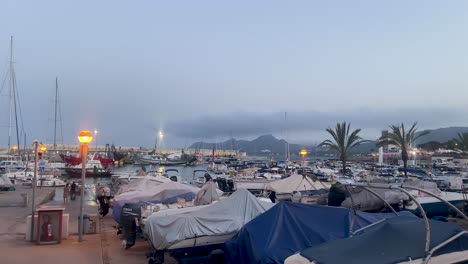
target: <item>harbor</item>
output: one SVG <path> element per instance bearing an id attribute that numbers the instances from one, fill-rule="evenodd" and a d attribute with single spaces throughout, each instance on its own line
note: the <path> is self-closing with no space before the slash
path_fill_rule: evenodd
<path id="1" fill-rule="evenodd" d="M 0 264 L 34 263 L 103 264 L 452 264 L 468 263 L 468 77 L 468 37 L 468 1 L 437 2 L 433 1 L 231 1 L 100 1 L 14 0 L 0 3 L 0 157 Z"/>
<path id="2" fill-rule="evenodd" d="M 231 254 L 238 250 L 248 250 L 249 245 L 242 242 L 236 242 L 249 225 L 267 225 L 283 239 L 306 239 L 294 234 L 296 228 L 310 228 L 314 225 L 323 225 L 323 231 L 349 225 L 345 223 L 337 223 L 333 226 L 325 225 L 326 218 L 317 218 L 316 222 L 296 224 L 288 228 L 292 233 L 283 234 L 283 228 L 270 220 L 286 221 L 328 214 L 341 214 L 360 210 L 358 224 L 350 230 L 356 230 L 367 227 L 361 221 L 390 221 L 393 210 L 396 218 L 412 216 L 411 221 L 429 218 L 433 226 L 437 222 L 454 224 L 464 230 L 468 230 L 468 220 L 449 207 L 426 206 L 421 191 L 451 199 L 460 193 L 461 200 L 451 201 L 462 213 L 467 211 L 466 186 L 451 185 L 453 191 L 439 190 L 445 186 L 442 180 L 438 182 L 429 177 L 429 171 L 436 177 L 441 165 L 446 171 L 450 164 L 440 164 L 441 159 L 429 169 L 411 170 L 406 178 L 400 166 L 387 164 L 385 169 L 380 165 L 360 160 L 347 162 L 347 172 L 343 174 L 340 161 L 323 157 L 319 159 L 309 159 L 304 149 L 301 156 L 288 162 L 271 160 L 271 157 L 227 156 L 216 155 L 212 150 L 211 155 L 201 156 L 199 165 L 160 165 L 164 160 L 142 162 L 137 156 L 145 157 L 146 154 L 131 155 L 135 158 L 134 164 L 120 165 L 118 161 L 102 152 L 98 156 L 112 159 L 113 166 L 109 173 L 96 176 L 92 171 L 79 186 L 84 187 L 84 201 L 83 214 L 90 217 L 95 226 L 91 233 L 85 232 L 81 243 L 79 239 L 80 196 L 65 203 L 63 194 L 65 186 L 46 187 L 37 182 L 35 198 L 35 208 L 63 208 L 67 235 L 59 244 L 38 246 L 29 241 L 27 217 L 31 212 L 33 187 L 28 178 L 15 177 L 15 172 L 6 173 L 14 184 L 14 190 L 0 192 L 0 212 L 2 219 L 0 242 L 3 250 L 14 253 L 7 256 L 6 263 L 21 263 L 33 257 L 47 262 L 65 255 L 69 257 L 71 263 L 226 263 L 254 261 L 248 252 L 238 255 Z M 46 162 L 38 177 L 50 174 L 66 183 L 80 182 L 80 179 L 67 174 L 67 168 L 74 162 L 62 155 L 63 165 L 57 167 L 58 161 Z M 217 222 L 227 224 L 240 216 L 245 221 L 231 230 L 219 231 L 219 235 L 212 234 Z M 99 194 L 100 188 L 109 188 L 109 212 L 103 217 L 99 215 L 104 204 Z M 421 214 L 404 193 L 398 194 L 392 189 L 406 188 L 416 204 L 421 205 L 426 214 Z M 315 244 L 325 243 L 321 239 L 315 242 L 305 240 L 299 245 L 290 245 L 296 250 Z M 262 258 L 275 256 L 275 264 L 286 261 L 284 253 L 279 254 L 265 253 Z M 203 224 L 179 225 L 193 217 L 199 221 L 209 221 L 210 225 Z M 340 193 L 340 185 L 346 189 L 343 200 L 336 204 L 336 198 Z M 464 177 L 464 167 L 458 168 L 459 176 L 452 171 L 452 177 Z M 175 221 L 168 227 L 159 226 L 160 221 Z M 50 159 L 56 153 L 43 153 L 42 159 Z M 90 153 L 88 160 L 96 160 L 96 153 Z M 192 229 L 196 230 L 198 239 L 191 238 Z M 126 221 L 129 210 L 136 214 Z M 258 208 L 244 215 L 246 208 Z M 280 240 L 273 240 L 269 243 L 280 243 L 274 247 L 281 245 Z M 159 153 L 160 158 L 166 157 L 171 154 Z M 343 209 L 336 211 L 326 209 L 336 207 Z M 256 227 L 250 232 L 260 232 L 260 228 Z M 176 234 L 185 238 L 172 239 Z M 304 205 L 299 210 L 294 204 Z M 446 158 L 453 162 L 460 163 L 455 159 Z M 410 188 L 415 188 L 420 192 L 412 192 Z M 28 255 L 20 254 L 24 250 L 28 251 Z M 290 214 L 284 215 L 283 210 L 288 210 Z M 370 188 L 370 196 L 364 194 Z M 419 246 L 424 247 L 424 239 Z M 346 232 L 339 236 L 347 237 Z"/>

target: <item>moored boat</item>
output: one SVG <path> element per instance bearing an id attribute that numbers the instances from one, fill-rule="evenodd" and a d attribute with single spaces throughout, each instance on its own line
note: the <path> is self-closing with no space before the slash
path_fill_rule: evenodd
<path id="1" fill-rule="evenodd" d="M 86 177 L 108 177 L 112 176 L 112 174 L 109 170 L 105 170 L 102 166 L 99 160 L 91 160 L 87 162 L 86 167 Z M 66 168 L 65 170 L 67 174 L 71 177 L 81 177 L 82 172 L 82 168 L 81 164 L 75 166 Z"/>

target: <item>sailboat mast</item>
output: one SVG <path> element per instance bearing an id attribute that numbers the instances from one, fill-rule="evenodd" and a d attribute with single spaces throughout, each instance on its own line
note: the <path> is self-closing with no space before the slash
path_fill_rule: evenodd
<path id="1" fill-rule="evenodd" d="M 14 79 L 13 66 L 13 36 L 11 36 L 10 45 L 10 66 L 9 64 L 10 70 L 9 68 L 10 73 L 9 102 L 9 115 L 8 134 L 8 152 L 11 152 L 11 141 L 12 123 L 12 119 L 13 99 Z"/>
<path id="2" fill-rule="evenodd" d="M 56 150 L 56 145 L 57 147 L 56 140 L 57 122 L 57 116 L 58 98 L 58 79 L 56 76 L 56 82 L 55 105 L 55 110 L 54 127 L 54 140 L 53 147 L 54 145 L 54 150 Z"/>
<path id="3" fill-rule="evenodd" d="M 290 158 L 290 152 L 288 139 L 288 135 L 287 130 L 288 132 L 287 117 L 287 113 L 286 111 L 284 116 L 285 118 L 285 136 L 286 140 L 285 145 L 285 157 L 288 164 L 289 164 Z"/>

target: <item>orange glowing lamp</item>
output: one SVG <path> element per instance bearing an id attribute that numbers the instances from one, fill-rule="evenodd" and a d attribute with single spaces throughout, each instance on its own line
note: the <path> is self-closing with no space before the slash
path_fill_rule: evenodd
<path id="1" fill-rule="evenodd" d="M 304 157 L 304 155 L 305 157 L 308 153 L 306 149 L 302 149 L 299 154 Z"/>
<path id="2" fill-rule="evenodd" d="M 13 145 L 12 148 L 13 151 L 17 151 L 18 147 L 15 145 Z"/>
<path id="3" fill-rule="evenodd" d="M 42 153 L 46 151 L 47 149 L 47 147 L 46 146 L 42 144 L 40 147 L 40 152 Z"/>
<path id="4" fill-rule="evenodd" d="M 91 142 L 93 138 L 92 132 L 88 130 L 84 130 L 79 133 L 78 138 L 81 144 L 87 144 Z"/>

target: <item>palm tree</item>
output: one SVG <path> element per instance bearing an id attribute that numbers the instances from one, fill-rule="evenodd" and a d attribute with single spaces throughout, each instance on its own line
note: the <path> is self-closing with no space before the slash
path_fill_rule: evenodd
<path id="1" fill-rule="evenodd" d="M 458 133 L 458 138 L 454 138 L 453 141 L 454 141 L 457 148 L 463 151 L 468 151 L 468 133 Z"/>
<path id="2" fill-rule="evenodd" d="M 408 151 L 411 146 L 414 142 L 414 141 L 423 136 L 428 134 L 430 131 L 425 131 L 416 135 L 417 127 L 416 128 L 417 123 L 416 121 L 406 133 L 404 123 L 400 125 L 390 125 L 391 132 L 390 130 L 388 134 L 382 136 L 378 139 L 377 146 L 380 147 L 387 145 L 395 145 L 399 147 L 401 151 L 401 158 L 402 158 L 405 171 L 405 176 L 407 176 L 407 162 L 409 158 Z"/>
<path id="3" fill-rule="evenodd" d="M 342 162 L 343 170 L 343 175 L 346 171 L 346 163 L 348 156 L 348 152 L 353 148 L 357 146 L 366 141 L 364 140 L 358 135 L 361 129 L 357 129 L 350 133 L 350 125 L 345 122 L 337 123 L 335 129 L 327 128 L 326 130 L 332 137 L 334 141 L 326 140 L 319 144 L 319 147 L 325 146 L 334 151 L 338 153 Z"/>

